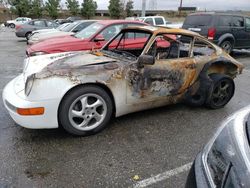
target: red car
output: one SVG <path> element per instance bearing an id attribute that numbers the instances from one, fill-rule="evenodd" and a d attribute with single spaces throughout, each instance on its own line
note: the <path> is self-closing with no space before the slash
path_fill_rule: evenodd
<path id="1" fill-rule="evenodd" d="M 26 51 L 27 56 L 33 56 L 45 54 L 73 51 L 78 51 L 87 50 L 98 49 L 102 48 L 104 44 L 113 37 L 120 32 L 121 29 L 131 26 L 146 25 L 145 23 L 137 21 L 123 20 L 101 20 L 103 21 L 98 21 L 79 32 L 74 35 L 62 37 L 57 37 L 45 40 L 28 47 Z"/>

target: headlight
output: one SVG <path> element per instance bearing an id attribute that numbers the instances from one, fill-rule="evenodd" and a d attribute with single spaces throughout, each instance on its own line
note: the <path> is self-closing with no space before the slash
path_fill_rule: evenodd
<path id="1" fill-rule="evenodd" d="M 33 75 L 28 76 L 25 83 L 25 95 L 28 96 L 30 94 L 33 84 L 35 76 L 35 74 L 31 74 Z"/>
<path id="2" fill-rule="evenodd" d="M 43 55 L 47 53 L 41 51 L 39 52 L 34 52 L 30 54 L 30 56 L 34 56 Z"/>

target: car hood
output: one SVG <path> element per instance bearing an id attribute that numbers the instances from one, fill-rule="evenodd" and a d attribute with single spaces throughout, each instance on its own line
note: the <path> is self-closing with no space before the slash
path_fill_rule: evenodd
<path id="1" fill-rule="evenodd" d="M 62 37 L 56 37 L 52 39 L 48 39 L 35 44 L 29 47 L 28 48 L 27 50 L 29 53 L 42 51 L 43 52 L 51 53 L 51 51 L 60 52 L 66 51 L 62 49 L 68 48 L 68 49 L 77 50 L 75 49 L 76 48 L 72 49 L 72 47 L 76 47 L 78 44 L 79 43 L 83 43 L 81 42 L 86 41 L 88 40 L 84 40 L 77 38 L 76 38 L 72 36 L 64 36 Z"/>
<path id="2" fill-rule="evenodd" d="M 32 33 L 46 33 L 49 32 L 47 33 L 51 32 L 55 32 L 59 30 L 53 28 L 51 29 L 43 29 L 32 31 Z"/>
<path id="3" fill-rule="evenodd" d="M 30 38 L 31 40 L 35 39 L 33 40 L 43 40 L 48 39 L 53 37 L 66 36 L 72 35 L 75 33 L 71 32 L 67 32 L 56 30 L 57 31 L 43 33 L 39 33 L 35 35 Z"/>
<path id="4" fill-rule="evenodd" d="M 49 71 L 50 72 L 63 69 L 65 70 L 69 69 L 73 69 L 79 67 L 85 66 L 96 65 L 111 62 L 115 62 L 118 60 L 108 57 L 104 56 L 101 52 L 94 52 L 87 51 L 83 52 L 70 52 L 53 54 L 36 56 L 25 59 L 24 66 L 23 74 L 27 77 L 31 75 L 36 73 Z"/>

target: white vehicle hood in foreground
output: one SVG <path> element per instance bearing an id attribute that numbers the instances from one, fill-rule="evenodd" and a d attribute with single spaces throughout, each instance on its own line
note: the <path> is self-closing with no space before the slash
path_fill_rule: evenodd
<path id="1" fill-rule="evenodd" d="M 77 67 L 83 65 L 88 65 L 97 64 L 105 62 L 115 61 L 116 60 L 105 56 L 98 56 L 88 51 L 84 51 L 86 52 L 69 52 L 53 54 L 43 55 L 31 57 L 25 59 L 23 73 L 25 77 L 27 77 L 31 75 L 39 72 L 43 70 L 45 67 L 54 63 L 58 63 L 60 60 L 64 59 L 64 64 L 70 64 L 72 68 L 73 67 Z"/>
<path id="2" fill-rule="evenodd" d="M 51 29 L 44 29 L 32 31 L 32 33 L 47 33 L 59 31 L 57 29 L 53 28 Z"/>
<path id="3" fill-rule="evenodd" d="M 71 32 L 67 32 L 56 30 L 57 31 L 42 33 L 35 33 L 35 34 L 31 36 L 30 40 L 33 41 L 40 41 L 48 39 L 53 37 L 57 37 L 64 36 L 72 35 L 75 33 Z"/>

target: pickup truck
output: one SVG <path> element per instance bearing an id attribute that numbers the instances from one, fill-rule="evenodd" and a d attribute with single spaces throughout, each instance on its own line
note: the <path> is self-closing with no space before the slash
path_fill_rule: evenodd
<path id="1" fill-rule="evenodd" d="M 182 23 L 173 23 L 169 21 L 166 21 L 164 17 L 162 16 L 149 16 L 145 17 L 139 17 L 135 19 L 146 23 L 153 26 L 163 26 L 173 28 L 180 28 L 182 27 Z"/>

